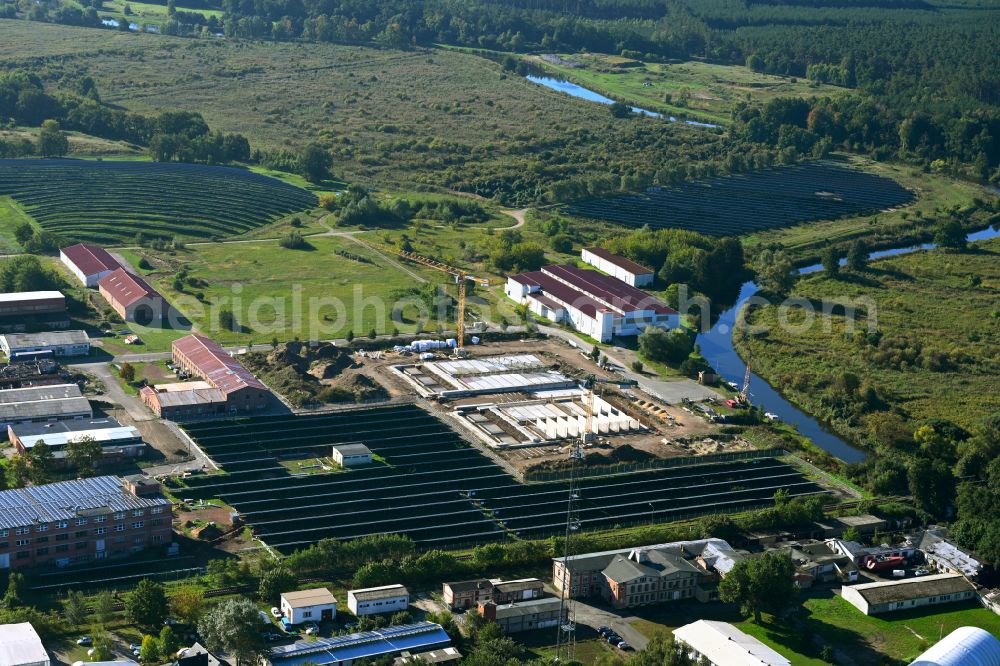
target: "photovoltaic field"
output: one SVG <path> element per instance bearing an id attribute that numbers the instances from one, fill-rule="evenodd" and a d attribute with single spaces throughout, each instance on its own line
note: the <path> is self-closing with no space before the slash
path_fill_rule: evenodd
<path id="1" fill-rule="evenodd" d="M 110 244 L 132 240 L 139 231 L 149 236 L 200 238 L 224 237 L 246 232 L 282 216 L 317 205 L 313 193 L 278 180 L 242 169 L 178 163 L 33 159 L 0 159 L 0 196 L 9 195 L 45 229 L 71 240 Z"/>
<path id="2" fill-rule="evenodd" d="M 349 539 L 372 534 L 399 533 L 425 545 L 442 546 L 490 542 L 510 536 L 539 537 L 560 533 L 564 529 L 568 487 L 564 482 L 521 484 L 434 416 L 416 406 L 395 406 L 333 414 L 253 419 L 188 425 L 187 432 L 226 473 L 191 477 L 174 493 L 185 500 L 219 498 L 235 508 L 263 541 L 286 553 L 324 538 Z M 771 505 L 774 492 L 783 487 L 793 496 L 819 493 L 823 490 L 778 459 L 764 458 L 756 460 L 700 465 L 585 480 L 581 485 L 581 527 L 591 529 L 678 519 L 709 513 L 720 513 Z M 333 443 L 364 443 L 381 459 L 368 466 L 325 474 L 291 475 L 278 460 L 329 456 Z"/>
<path id="3" fill-rule="evenodd" d="M 650 188 L 645 193 L 590 200 L 564 207 L 564 213 L 580 217 L 598 219 L 631 227 L 678 228 L 715 236 L 739 235 L 766 229 L 784 227 L 810 221 L 830 219 L 873 212 L 905 204 L 913 199 L 913 194 L 893 180 L 827 162 L 811 162 L 752 173 L 714 178 L 667 188 Z"/>

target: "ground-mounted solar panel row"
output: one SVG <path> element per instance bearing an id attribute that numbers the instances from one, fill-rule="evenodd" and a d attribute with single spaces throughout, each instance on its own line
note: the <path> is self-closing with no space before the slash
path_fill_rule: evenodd
<path id="1" fill-rule="evenodd" d="M 271 546 L 286 553 L 324 538 L 347 539 L 382 533 L 404 534 L 425 545 L 451 545 L 486 542 L 513 537 L 541 537 L 559 533 L 565 528 L 568 491 L 566 482 L 521 484 L 430 413 L 411 405 L 320 415 L 204 423 L 188 425 L 188 433 L 226 472 L 192 477 L 175 494 L 187 500 L 218 498 L 237 509 L 258 536 Z M 584 479 L 580 484 L 579 521 L 583 530 L 678 519 L 707 513 L 736 511 L 771 505 L 775 491 L 785 489 L 793 496 L 824 492 L 791 467 L 772 457 Z M 370 465 L 336 473 L 292 475 L 278 461 L 329 455 L 333 443 L 364 442 L 381 460 Z"/>
<path id="2" fill-rule="evenodd" d="M 651 188 L 644 193 L 589 200 L 564 207 L 566 214 L 637 227 L 648 225 L 652 228 L 678 228 L 716 236 L 737 235 L 765 229 L 789 226 L 809 221 L 863 214 L 901 205 L 912 200 L 914 195 L 893 180 L 828 162 L 811 162 L 805 164 L 785 166 L 758 172 L 714 178 L 666 188 Z"/>
<path id="3" fill-rule="evenodd" d="M 17 159 L 0 159 L 0 195 L 10 195 L 45 229 L 72 239 L 109 243 L 133 238 L 137 233 L 186 236 L 197 238 L 233 235 L 251 230 L 284 215 L 317 205 L 312 193 L 276 179 L 242 169 L 178 163 Z"/>

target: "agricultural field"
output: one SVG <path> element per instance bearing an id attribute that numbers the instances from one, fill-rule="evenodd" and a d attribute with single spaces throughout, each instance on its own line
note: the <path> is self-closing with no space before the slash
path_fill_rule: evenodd
<path id="1" fill-rule="evenodd" d="M 715 236 L 739 235 L 755 231 L 881 210 L 905 204 L 914 198 L 911 193 L 894 181 L 829 162 L 811 162 L 803 164 L 779 167 L 759 172 L 721 177 L 665 188 L 651 188 L 643 194 L 633 194 L 594 200 L 566 206 L 563 212 L 574 216 L 609 221 L 631 227 L 678 228 Z"/>
<path id="2" fill-rule="evenodd" d="M 129 161 L 0 160 L 0 194 L 9 196 L 42 227 L 68 240 L 93 242 L 113 245 L 134 239 L 139 232 L 151 237 L 214 238 L 244 233 L 280 217 L 316 205 L 316 196 L 304 190 L 245 170 L 189 164 Z"/>
<path id="3" fill-rule="evenodd" d="M 849 93 L 848 89 L 826 84 L 817 84 L 806 80 L 754 72 L 743 66 L 734 66 L 695 61 L 665 64 L 644 62 L 625 57 L 590 53 L 533 56 L 525 60 L 543 69 L 547 75 L 554 75 L 615 99 L 623 100 L 642 108 L 678 117 L 726 125 L 735 103 L 749 99 L 764 103 L 775 97 L 829 97 Z"/>
<path id="4" fill-rule="evenodd" d="M 971 244 L 969 250 L 960 254 L 942 250 L 924 251 L 873 262 L 863 274 L 846 273 L 833 279 L 820 272 L 798 280 L 791 297 L 840 302 L 867 302 L 868 318 L 857 321 L 856 328 L 864 330 L 873 317 L 884 339 L 877 349 L 864 347 L 847 334 L 844 316 L 815 316 L 810 323 L 805 320 L 802 308 L 787 308 L 787 326 L 778 325 L 780 307 L 771 305 L 751 309 L 748 324 L 767 327 L 767 335 L 738 337 L 737 345 L 743 358 L 753 358 L 754 370 L 804 410 L 823 418 L 830 416 L 823 404 L 823 392 L 815 389 L 818 380 L 850 371 L 870 382 L 883 394 L 891 397 L 892 407 L 915 426 L 930 419 L 946 419 L 972 430 L 984 416 L 1000 410 L 996 381 L 1000 373 L 1000 336 L 997 324 L 1000 287 L 1000 238 Z M 864 437 L 867 433 L 863 424 L 834 420 L 832 426 L 843 434 Z M 876 351 L 888 354 L 874 358 Z"/>
<path id="5" fill-rule="evenodd" d="M 540 200 L 551 185 L 573 177 L 606 177 L 657 169 L 692 155 L 711 158 L 724 149 L 721 135 L 652 119 L 613 120 L 607 108 L 547 90 L 479 56 L 442 49 L 395 50 L 314 43 L 234 42 L 124 33 L 14 20 L 1 20 L 0 27 L 7 39 L 0 43 L 0 66 L 34 66 L 45 81 L 71 80 L 87 74 L 96 81 L 103 100 L 143 114 L 175 109 L 201 112 L 212 128 L 246 135 L 256 150 L 294 150 L 315 139 L 333 149 L 335 174 L 351 181 L 409 190 L 445 188 L 486 196 L 498 195 L 508 204 Z"/>
<path id="6" fill-rule="evenodd" d="M 236 508 L 264 542 L 285 553 L 323 538 L 350 539 L 372 534 L 399 532 L 424 545 L 452 545 L 489 542 L 513 536 L 536 538 L 560 533 L 565 527 L 567 486 L 560 482 L 522 485 L 431 414 L 413 405 L 309 416 L 293 416 L 188 425 L 188 433 L 226 473 L 191 477 L 172 493 L 188 501 L 217 498 Z M 691 518 L 709 510 L 727 512 L 771 505 L 775 491 L 784 487 L 793 496 L 824 492 L 791 467 L 771 457 L 755 460 L 691 466 L 581 481 L 580 522 L 586 530 Z M 338 442 L 362 442 L 384 461 L 336 473 L 293 477 L 278 461 L 322 457 Z"/>

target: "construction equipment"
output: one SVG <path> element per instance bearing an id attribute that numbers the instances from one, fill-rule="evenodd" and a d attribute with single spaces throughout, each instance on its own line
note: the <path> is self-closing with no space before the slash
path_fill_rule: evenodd
<path id="1" fill-rule="evenodd" d="M 421 265 L 452 275 L 458 286 L 457 329 L 456 347 L 455 354 L 460 357 L 467 355 L 464 347 L 466 292 L 467 282 L 471 281 L 482 286 L 490 287 L 489 279 L 474 277 L 463 270 L 413 252 L 391 247 L 381 244 L 362 240 L 355 236 L 356 240 L 376 250 L 396 255 L 400 257 Z"/>
<path id="2" fill-rule="evenodd" d="M 749 363 L 747 363 L 743 385 L 737 396 L 733 399 L 727 400 L 726 405 L 732 408 L 744 408 L 749 407 L 749 386 L 751 373 Z"/>

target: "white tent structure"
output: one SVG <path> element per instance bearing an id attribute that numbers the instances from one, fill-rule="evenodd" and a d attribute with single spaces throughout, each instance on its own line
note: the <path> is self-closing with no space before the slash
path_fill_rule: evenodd
<path id="1" fill-rule="evenodd" d="M 1000 666 L 1000 640 L 981 628 L 967 626 L 956 629 L 916 659 L 910 666 Z"/>
<path id="2" fill-rule="evenodd" d="M 50 658 L 33 626 L 27 622 L 23 623 L 0 625 L 0 666 L 50 666 Z"/>

